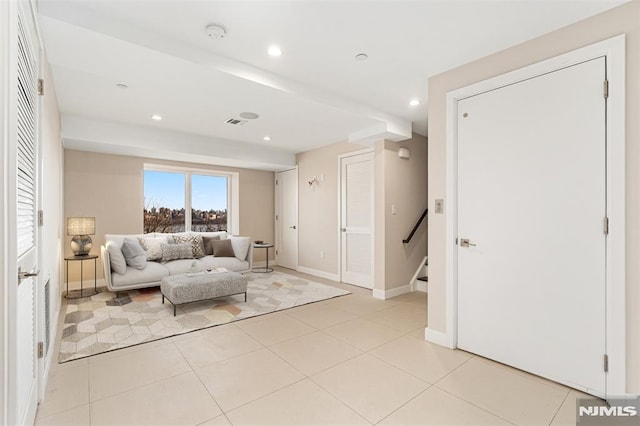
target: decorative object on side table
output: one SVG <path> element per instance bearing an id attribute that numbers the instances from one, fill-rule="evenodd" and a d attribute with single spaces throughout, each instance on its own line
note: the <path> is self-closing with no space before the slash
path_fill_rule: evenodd
<path id="1" fill-rule="evenodd" d="M 67 217 L 67 235 L 73 237 L 71 241 L 71 250 L 75 256 L 87 256 L 92 248 L 92 240 L 90 235 L 95 235 L 95 217 Z"/>
<path id="2" fill-rule="evenodd" d="M 252 272 L 263 273 L 268 273 L 273 272 L 273 268 L 269 268 L 268 256 L 269 250 L 269 248 L 275 247 L 270 243 L 266 243 L 262 240 L 258 240 L 253 243 L 253 248 L 262 248 L 266 249 L 266 266 L 264 267 L 257 267 L 252 269 Z"/>
<path id="3" fill-rule="evenodd" d="M 66 269 L 66 291 L 65 298 L 71 299 L 75 299 L 92 296 L 98 293 L 97 288 L 97 265 L 96 267 L 98 256 L 94 255 L 86 254 L 88 255 L 71 256 L 65 257 Z M 80 261 L 80 290 L 72 290 L 72 292 L 79 292 L 79 295 L 71 295 L 69 288 L 69 262 L 73 261 Z M 94 260 L 94 287 L 93 292 L 84 294 L 83 283 L 84 275 L 83 264 L 85 260 Z M 92 289 L 89 288 L 85 290 L 91 291 Z"/>

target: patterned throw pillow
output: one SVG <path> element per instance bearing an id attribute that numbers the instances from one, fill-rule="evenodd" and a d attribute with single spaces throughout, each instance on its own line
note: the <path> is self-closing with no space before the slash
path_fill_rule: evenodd
<path id="1" fill-rule="evenodd" d="M 180 244 L 178 243 L 174 244 L 162 243 L 161 246 L 162 255 L 161 260 L 164 262 L 172 260 L 193 258 L 193 252 L 191 243 Z"/>
<path id="2" fill-rule="evenodd" d="M 162 253 L 161 244 L 167 244 L 167 238 L 163 236 L 164 237 L 140 237 L 138 238 L 143 248 L 147 253 L 147 260 L 158 260 L 162 258 Z"/>
<path id="3" fill-rule="evenodd" d="M 176 244 L 188 243 L 192 244 L 192 252 L 194 258 L 200 258 L 205 255 L 205 251 L 203 242 L 201 234 L 189 234 L 187 235 L 174 235 L 173 238 Z"/>

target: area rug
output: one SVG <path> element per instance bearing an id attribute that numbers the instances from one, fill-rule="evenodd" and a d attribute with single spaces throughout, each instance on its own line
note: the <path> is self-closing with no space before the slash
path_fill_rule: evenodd
<path id="1" fill-rule="evenodd" d="M 159 287 L 121 292 L 119 296 L 106 290 L 90 297 L 67 300 L 58 361 L 62 363 L 98 354 L 248 318 L 349 294 L 347 291 L 279 272 L 273 272 L 268 274 L 252 273 L 247 274 L 248 282 L 247 302 L 244 302 L 244 295 L 240 295 L 177 306 L 177 316 L 173 317 L 173 306 L 167 301 L 163 304 Z"/>

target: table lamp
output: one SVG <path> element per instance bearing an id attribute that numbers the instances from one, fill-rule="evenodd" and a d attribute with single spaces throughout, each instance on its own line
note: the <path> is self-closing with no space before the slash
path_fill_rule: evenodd
<path id="1" fill-rule="evenodd" d="M 95 235 L 95 217 L 67 217 L 67 235 L 73 237 L 71 241 L 71 250 L 75 256 L 84 256 L 88 255 L 92 248 L 92 238 L 88 235 Z"/>

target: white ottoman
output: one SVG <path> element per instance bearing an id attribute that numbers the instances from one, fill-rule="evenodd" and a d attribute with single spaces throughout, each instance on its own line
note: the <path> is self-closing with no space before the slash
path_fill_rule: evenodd
<path id="1" fill-rule="evenodd" d="M 176 316 L 176 306 L 178 305 L 222 297 L 230 296 L 244 293 L 246 303 L 247 297 L 247 287 L 248 281 L 246 277 L 240 274 L 233 272 L 221 272 L 223 273 L 207 274 L 192 276 L 185 274 L 172 275 L 162 278 L 160 286 L 164 304 L 165 296 L 174 306 L 174 316 Z"/>

